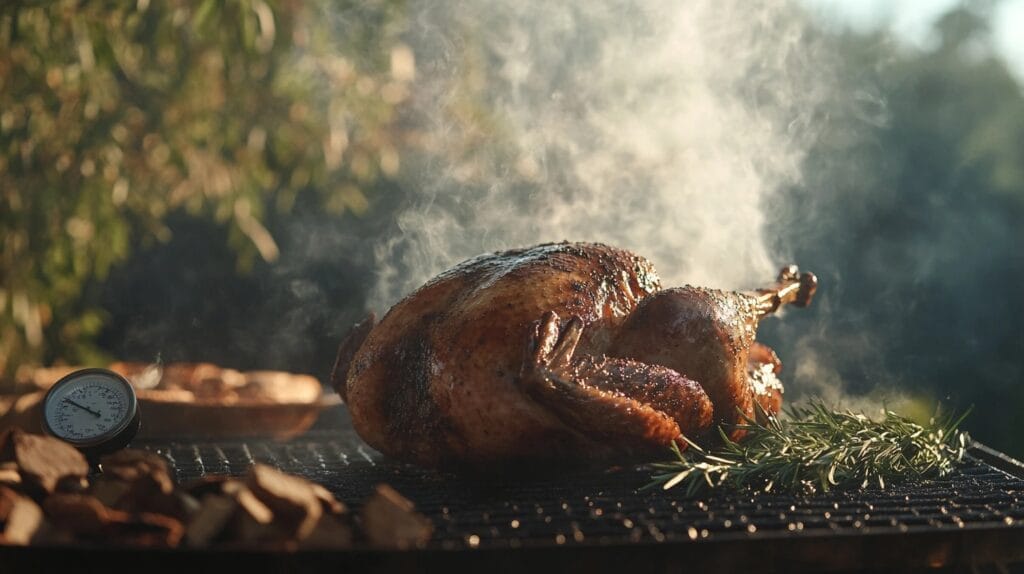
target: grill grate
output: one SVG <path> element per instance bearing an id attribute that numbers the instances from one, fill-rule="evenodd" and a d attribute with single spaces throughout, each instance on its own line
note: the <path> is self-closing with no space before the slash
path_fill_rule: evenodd
<path id="1" fill-rule="evenodd" d="M 853 492 L 837 492 L 807 496 L 776 494 L 716 494 L 687 499 L 681 491 L 637 492 L 649 476 L 640 469 L 567 474 L 539 479 L 508 478 L 473 479 L 437 473 L 388 461 L 361 442 L 352 430 L 316 431 L 286 444 L 259 441 L 171 442 L 140 445 L 163 454 L 173 462 L 179 482 L 187 482 L 208 474 L 243 474 L 251 463 L 263 462 L 323 484 L 355 509 L 377 483 L 388 482 L 414 502 L 435 523 L 434 547 L 438 549 L 499 548 L 655 544 L 659 543 L 835 537 L 852 534 L 875 535 L 978 530 L 1024 533 L 1024 480 L 971 456 L 958 472 L 948 478 Z"/>

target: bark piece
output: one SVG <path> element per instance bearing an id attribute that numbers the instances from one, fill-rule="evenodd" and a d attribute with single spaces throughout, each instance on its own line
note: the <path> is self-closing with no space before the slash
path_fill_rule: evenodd
<path id="1" fill-rule="evenodd" d="M 90 488 L 89 493 L 104 505 L 111 508 L 118 508 L 121 504 L 121 500 L 126 497 L 131 488 L 131 483 L 107 476 L 101 476 L 94 480 Z"/>
<path id="2" fill-rule="evenodd" d="M 171 548 L 179 546 L 185 531 L 183 524 L 178 520 L 169 516 L 153 513 L 140 513 L 127 522 L 117 522 L 112 529 L 112 535 L 121 542 L 127 544 L 151 547 L 163 547 Z"/>
<path id="3" fill-rule="evenodd" d="M 101 498 L 106 505 L 133 513 L 148 512 L 171 516 L 182 521 L 187 521 L 191 513 L 198 509 L 198 504 L 189 494 L 176 490 L 171 474 L 171 467 L 168 461 L 161 455 L 148 451 L 136 449 L 126 449 L 103 457 L 100 464 L 105 475 L 96 484 L 104 483 L 96 494 L 104 494 Z M 115 485 L 118 481 L 123 485 Z"/>
<path id="4" fill-rule="evenodd" d="M 236 482 L 238 481 L 229 475 L 205 475 L 200 478 L 191 482 L 183 487 L 184 491 L 196 498 L 201 499 L 208 495 L 217 495 L 224 494 L 226 485 L 231 482 Z"/>
<path id="5" fill-rule="evenodd" d="M 0 532 L 0 543 L 19 545 L 27 545 L 33 540 L 44 526 L 43 512 L 36 503 L 29 498 L 21 495 L 6 487 L 0 486 L 0 524 L 4 525 Z"/>
<path id="6" fill-rule="evenodd" d="M 55 526 L 68 531 L 82 539 L 118 544 L 163 547 L 174 547 L 178 545 L 184 533 L 184 528 L 181 522 L 169 516 L 145 512 L 133 514 L 107 507 L 94 497 L 80 494 L 55 494 L 47 498 L 43 505 L 45 512 Z"/>
<path id="7" fill-rule="evenodd" d="M 333 549 L 346 549 L 351 548 L 353 539 L 353 528 L 350 521 L 346 515 L 323 514 L 310 534 L 299 543 L 299 548 L 324 550 Z"/>
<path id="8" fill-rule="evenodd" d="M 109 525 L 116 521 L 129 521 L 129 514 L 108 508 L 93 496 L 74 494 L 55 494 L 47 498 L 42 505 L 46 514 L 55 526 L 81 536 L 92 537 L 100 535 Z"/>
<path id="9" fill-rule="evenodd" d="M 240 506 L 256 523 L 263 524 L 268 524 L 273 521 L 275 517 L 273 511 L 262 500 L 258 498 L 248 486 L 240 481 L 229 481 L 224 486 L 224 492 L 236 500 Z"/>
<path id="10" fill-rule="evenodd" d="M 31 433 L 42 433 L 42 403 L 46 394 L 45 390 L 16 396 L 10 402 L 0 419 L 0 428 L 13 429 L 17 428 Z"/>
<path id="11" fill-rule="evenodd" d="M 331 492 L 321 485 L 317 483 L 310 483 L 315 495 L 320 501 L 325 513 L 337 515 L 347 514 L 348 510 L 345 504 L 338 500 Z"/>
<path id="12" fill-rule="evenodd" d="M 21 477 L 16 463 L 12 462 L 8 462 L 0 463 L 0 486 L 19 487 L 21 486 Z M 0 442 L 4 439 L 0 438 Z"/>
<path id="13" fill-rule="evenodd" d="M 88 479 L 83 476 L 73 476 L 69 475 L 61 478 L 56 483 L 54 491 L 64 493 L 75 493 L 82 494 L 88 492 L 90 485 Z"/>
<path id="14" fill-rule="evenodd" d="M 254 494 L 246 484 L 236 479 L 224 483 L 224 493 L 235 500 L 240 508 L 231 524 L 226 542 L 230 545 L 248 548 L 258 545 L 262 548 L 282 548 L 294 535 L 293 529 L 287 527 L 284 521 L 278 519 L 273 510 Z"/>
<path id="15" fill-rule="evenodd" d="M 161 491 L 168 493 L 173 490 L 173 481 L 171 477 L 171 468 L 167 459 L 160 455 L 149 451 L 138 449 L 126 449 L 101 457 L 101 467 L 105 475 L 113 476 L 122 480 L 133 481 L 143 477 L 153 477 L 160 485 Z"/>
<path id="16" fill-rule="evenodd" d="M 53 493 L 59 481 L 68 477 L 81 478 L 88 474 L 89 466 L 84 456 L 76 449 L 67 443 L 56 438 L 42 435 L 30 434 L 15 428 L 0 435 L 0 462 L 16 462 L 23 482 L 38 487 L 47 493 Z"/>
<path id="17" fill-rule="evenodd" d="M 207 495 L 200 502 L 200 508 L 191 518 L 185 532 L 185 541 L 188 546 L 198 548 L 203 548 L 224 537 L 239 510 L 240 506 L 236 499 L 223 495 Z"/>
<path id="18" fill-rule="evenodd" d="M 187 520 L 191 511 L 195 511 L 196 505 L 194 498 L 186 493 L 175 490 L 172 485 L 168 490 L 169 484 L 161 480 L 159 476 L 153 475 L 145 475 L 129 483 L 129 488 L 123 497 L 118 501 L 116 508 L 130 512 L 150 512 L 172 516 L 180 520 Z"/>
<path id="19" fill-rule="evenodd" d="M 303 539 L 313 532 L 323 512 L 323 504 L 312 483 L 299 477 L 287 474 L 266 465 L 254 464 L 250 469 L 245 482 L 255 495 L 273 511 L 275 520 L 296 539 Z"/>
<path id="20" fill-rule="evenodd" d="M 424 516 L 416 512 L 413 503 L 386 484 L 379 484 L 364 505 L 361 514 L 364 532 L 371 545 L 386 548 L 404 549 L 422 546 L 430 539 L 433 527 L 431 522 Z"/>

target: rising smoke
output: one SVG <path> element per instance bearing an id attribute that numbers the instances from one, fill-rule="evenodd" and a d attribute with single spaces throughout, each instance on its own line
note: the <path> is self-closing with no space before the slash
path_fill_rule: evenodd
<path id="1" fill-rule="evenodd" d="M 417 61 L 416 99 L 409 120 L 421 129 L 425 155 L 406 170 L 410 195 L 397 214 L 392 231 L 376 248 L 378 280 L 368 300 L 381 311 L 443 269 L 483 252 L 562 239 L 600 241 L 635 250 L 653 261 L 666 286 L 692 284 L 745 289 L 770 282 L 790 254 L 770 247 L 765 228 L 779 189 L 799 183 L 801 161 L 815 140 L 816 118 L 837 94 L 828 79 L 826 58 L 811 36 L 805 15 L 783 0 L 599 1 L 581 3 L 463 1 L 440 9 L 434 2 L 413 9 L 408 40 Z"/>

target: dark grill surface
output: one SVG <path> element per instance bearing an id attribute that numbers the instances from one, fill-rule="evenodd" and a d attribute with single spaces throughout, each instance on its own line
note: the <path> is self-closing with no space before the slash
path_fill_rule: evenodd
<path id="1" fill-rule="evenodd" d="M 209 474 L 243 474 L 252 462 L 263 462 L 323 484 L 356 510 L 376 483 L 387 482 L 412 500 L 435 523 L 434 547 L 447 549 L 680 544 L 691 546 L 718 541 L 840 538 L 847 535 L 886 536 L 919 533 L 964 533 L 975 530 L 1012 535 L 1024 542 L 1024 480 L 972 456 L 958 473 L 945 479 L 852 492 L 797 496 L 778 494 L 719 494 L 687 498 L 682 491 L 638 491 L 649 475 L 641 469 L 564 474 L 548 478 L 497 477 L 472 479 L 431 472 L 388 461 L 361 442 L 351 430 L 313 432 L 287 444 L 254 441 L 182 442 L 143 445 L 172 459 L 180 483 Z"/>

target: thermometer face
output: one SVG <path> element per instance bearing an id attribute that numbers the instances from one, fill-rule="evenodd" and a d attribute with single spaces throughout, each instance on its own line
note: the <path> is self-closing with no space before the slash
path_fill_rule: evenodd
<path id="1" fill-rule="evenodd" d="M 44 403 L 44 425 L 50 433 L 80 448 L 102 448 L 109 445 L 110 450 L 126 445 L 138 427 L 137 402 L 133 388 L 122 376 L 104 369 L 84 369 L 70 374 L 56 383 L 47 394 Z"/>

